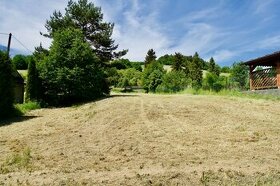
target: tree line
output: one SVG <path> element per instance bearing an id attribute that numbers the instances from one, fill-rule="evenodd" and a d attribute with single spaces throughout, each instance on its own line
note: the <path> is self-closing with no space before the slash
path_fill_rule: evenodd
<path id="1" fill-rule="evenodd" d="M 120 59 L 111 62 L 111 68 L 110 85 L 116 87 L 121 87 L 125 90 L 132 90 L 126 87 L 138 86 L 142 86 L 145 92 L 176 92 L 181 91 L 187 88 L 192 88 L 196 90 L 201 89 L 209 90 L 218 92 L 223 89 L 232 89 L 245 90 L 248 86 L 248 71 L 246 66 L 242 62 L 234 63 L 231 67 L 221 68 L 212 57 L 208 62 L 202 59 L 197 52 L 192 56 L 185 56 L 180 53 L 176 53 L 173 55 L 166 55 L 162 56 L 157 59 L 156 52 L 151 48 L 147 53 L 144 63 L 135 62 L 131 62 L 127 59 Z M 164 67 L 167 63 L 171 70 L 165 70 Z M 221 75 L 221 73 L 227 73 L 227 75 Z"/>

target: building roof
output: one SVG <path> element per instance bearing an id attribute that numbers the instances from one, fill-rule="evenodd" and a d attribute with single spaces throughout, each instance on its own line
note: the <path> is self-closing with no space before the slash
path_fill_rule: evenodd
<path id="1" fill-rule="evenodd" d="M 13 70 L 12 72 L 12 76 L 13 76 L 17 84 L 18 83 L 24 84 L 24 80 L 22 76 L 21 76 L 17 70 Z"/>
<path id="2" fill-rule="evenodd" d="M 250 60 L 246 62 L 243 63 L 246 65 L 263 66 L 276 66 L 276 63 L 279 62 L 280 62 L 280 51 L 276 51 L 278 52 L 275 52 L 271 54 L 267 55 L 254 59 Z"/>

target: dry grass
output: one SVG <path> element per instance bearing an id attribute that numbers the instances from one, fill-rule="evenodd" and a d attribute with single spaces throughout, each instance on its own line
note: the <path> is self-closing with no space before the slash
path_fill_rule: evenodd
<path id="1" fill-rule="evenodd" d="M 117 95 L 110 98 L 76 107 L 57 109 L 43 109 L 30 112 L 32 119 L 11 124 L 0 128 L 0 165 L 6 162 L 7 158 L 29 146 L 31 154 L 28 164 L 32 165 L 32 169 L 9 169 L 10 171 L 0 174 L 0 184 L 41 185 L 121 185 L 255 185 L 280 185 L 280 103 L 271 101 L 209 96 L 177 95 L 150 95 L 138 94 L 136 95 Z"/>

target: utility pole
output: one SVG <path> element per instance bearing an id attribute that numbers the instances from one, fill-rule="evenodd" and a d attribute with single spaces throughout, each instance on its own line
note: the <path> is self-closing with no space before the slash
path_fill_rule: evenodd
<path id="1" fill-rule="evenodd" d="M 9 57 L 10 48 L 11 42 L 11 40 L 12 34 L 10 32 L 8 42 L 7 53 Z"/>

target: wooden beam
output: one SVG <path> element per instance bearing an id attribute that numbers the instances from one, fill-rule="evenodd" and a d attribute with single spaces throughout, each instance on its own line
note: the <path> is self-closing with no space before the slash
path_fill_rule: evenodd
<path id="1" fill-rule="evenodd" d="M 280 60 L 278 60 L 276 68 L 277 76 L 277 86 L 279 90 L 280 88 Z"/>

